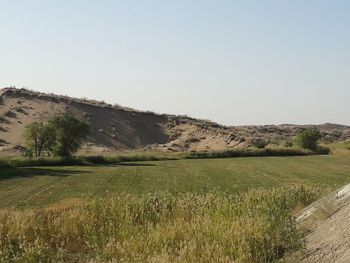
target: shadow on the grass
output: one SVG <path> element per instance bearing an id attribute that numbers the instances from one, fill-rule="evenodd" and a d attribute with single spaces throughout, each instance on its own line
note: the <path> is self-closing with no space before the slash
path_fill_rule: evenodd
<path id="1" fill-rule="evenodd" d="M 121 163 L 114 165 L 117 166 L 142 166 L 140 167 L 145 166 L 156 166 L 155 164 L 145 163 L 138 163 L 124 162 L 125 163 Z"/>
<path id="2" fill-rule="evenodd" d="M 68 169 L 62 169 L 40 168 L 22 168 L 16 167 L 18 168 L 1 168 L 0 171 L 0 181 L 10 179 L 20 178 L 27 177 L 44 176 L 48 176 L 65 177 L 77 174 L 87 173 L 91 173 L 88 171 L 84 171 Z"/>
<path id="3" fill-rule="evenodd" d="M 43 167 L 44 168 L 38 167 L 34 168 L 30 167 L 18 167 L 14 168 L 0 168 L 0 182 L 3 180 L 27 177 L 43 176 L 47 176 L 66 177 L 73 175 L 86 173 L 91 173 L 91 171 L 82 170 L 68 169 L 59 169 Z M 123 163 L 120 163 L 112 165 L 87 165 L 89 166 L 93 166 L 118 167 L 122 166 L 137 167 L 148 167 L 155 166 L 155 164 L 143 163 L 132 163 L 127 162 Z"/>
<path id="4" fill-rule="evenodd" d="M 147 163 L 142 163 L 124 162 L 120 162 L 122 163 L 110 164 L 86 164 L 81 166 L 90 167 L 117 167 L 115 168 L 122 166 L 139 167 L 149 167 L 156 166 L 155 164 Z"/>

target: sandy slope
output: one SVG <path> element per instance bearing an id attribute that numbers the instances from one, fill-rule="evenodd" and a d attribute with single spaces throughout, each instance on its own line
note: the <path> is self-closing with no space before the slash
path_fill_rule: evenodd
<path id="1" fill-rule="evenodd" d="M 61 112 L 69 111 L 79 118 L 89 123 L 91 127 L 91 132 L 85 149 L 95 151 L 110 150 L 141 149 L 167 151 L 205 150 L 218 150 L 239 147 L 244 147 L 251 144 L 252 139 L 263 138 L 272 143 L 278 143 L 294 135 L 305 127 L 293 125 L 285 125 L 277 126 L 271 125 L 261 126 L 227 127 L 208 121 L 195 119 L 187 117 L 143 112 L 118 106 L 113 106 L 105 103 L 92 100 L 80 99 L 35 92 L 23 89 L 7 88 L 0 90 L 0 150 L 13 149 L 24 144 L 23 134 L 26 124 L 35 121 L 46 121 L 49 117 Z M 350 127 L 330 124 L 318 126 L 324 133 L 324 138 L 331 141 L 350 138 Z"/>
<path id="2" fill-rule="evenodd" d="M 340 263 L 346 263 L 350 262 L 350 183 L 336 192 L 322 199 L 306 208 L 297 220 L 298 220 L 301 225 L 308 225 L 310 228 L 310 223 L 313 222 L 314 224 L 311 229 L 307 234 L 305 238 L 306 246 L 306 253 L 300 261 L 303 263 L 331 263 L 335 262 Z"/>
<path id="3" fill-rule="evenodd" d="M 46 121 L 49 117 L 61 112 L 68 111 L 91 125 L 91 131 L 86 148 L 93 149 L 97 151 L 103 149 L 115 149 L 119 150 L 132 149 L 142 149 L 146 147 L 150 150 L 167 150 L 172 151 L 194 149 L 223 149 L 229 146 L 228 140 L 229 130 L 211 122 L 194 120 L 190 118 L 157 114 L 150 112 L 142 112 L 122 107 L 109 105 L 101 102 L 70 98 L 56 95 L 38 93 L 26 90 L 8 89 L 1 91 L 0 116 L 4 116 L 4 121 L 0 123 L 0 137 L 3 149 L 9 148 L 24 144 L 23 134 L 25 126 L 29 123 L 35 121 Z M 231 145 L 239 145 L 240 141 Z"/>

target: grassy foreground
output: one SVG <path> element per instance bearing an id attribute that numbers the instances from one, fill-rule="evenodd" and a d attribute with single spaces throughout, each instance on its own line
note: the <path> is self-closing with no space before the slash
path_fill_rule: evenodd
<path id="1" fill-rule="evenodd" d="M 7 262 L 165 262 L 228 262 L 251 263 L 274 262 L 282 257 L 285 253 L 292 252 L 302 247 L 301 239 L 291 214 L 293 208 L 307 205 L 319 196 L 320 191 L 301 187 L 286 187 L 263 191 L 252 190 L 244 194 L 229 195 L 217 192 L 202 194 L 191 193 L 175 195 L 165 193 L 153 194 L 137 197 L 133 195 L 118 195 L 111 198 L 97 198 L 72 206 L 62 204 L 53 208 L 27 210 L 0 210 L 0 262 Z"/>
<path id="2" fill-rule="evenodd" d="M 123 162 L 116 165 L 98 165 L 38 167 L 14 167 L 0 168 L 0 262 L 210 262 L 263 263 L 280 261 L 284 255 L 302 248 L 302 239 L 292 217 L 294 209 L 299 209 L 317 199 L 322 193 L 322 185 L 333 187 L 350 182 L 350 163 L 348 158 L 333 156 L 295 156 L 291 157 L 265 157 L 210 159 L 191 159 L 135 162 Z"/>
<path id="3" fill-rule="evenodd" d="M 231 193 L 246 191 L 252 188 L 269 188 L 292 184 L 296 185 L 305 184 L 313 186 L 327 185 L 333 187 L 342 185 L 350 182 L 350 163 L 348 158 L 329 156 L 303 156 L 299 157 L 263 157 L 187 160 L 122 163 L 116 165 L 34 167 L 0 168 L 0 207 L 26 207 L 45 206 L 67 198 L 78 198 L 101 197 L 114 193 L 128 193 L 134 195 L 142 195 L 152 192 L 184 193 L 189 192 L 204 193 L 210 190 L 218 190 Z"/>

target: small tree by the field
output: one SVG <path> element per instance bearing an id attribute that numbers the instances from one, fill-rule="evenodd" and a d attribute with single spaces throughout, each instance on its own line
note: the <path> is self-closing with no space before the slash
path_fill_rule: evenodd
<path id="1" fill-rule="evenodd" d="M 28 156 L 40 157 L 45 153 L 59 157 L 69 157 L 79 149 L 83 140 L 87 135 L 89 131 L 89 125 L 77 119 L 69 113 L 63 113 L 50 118 L 47 124 L 37 122 L 31 123 L 26 126 L 25 138 L 26 142 Z"/>
<path id="2" fill-rule="evenodd" d="M 50 119 L 48 123 L 48 126 L 50 130 L 54 131 L 55 138 L 54 143 L 52 146 L 52 151 L 53 155 L 61 157 L 69 157 L 79 149 L 83 141 L 89 133 L 89 125 L 77 119 L 72 115 L 68 113 L 62 113 L 64 114 L 57 115 Z"/>
<path id="3" fill-rule="evenodd" d="M 321 140 L 321 135 L 320 131 L 315 128 L 311 128 L 313 129 L 307 129 L 298 134 L 296 138 L 296 143 L 301 147 L 305 149 L 314 150 L 316 150 L 318 146 L 318 142 L 320 138 Z"/>
<path id="4" fill-rule="evenodd" d="M 48 127 L 48 126 L 38 122 L 35 122 L 31 123 L 26 126 L 25 135 L 26 144 L 27 148 L 27 153 L 25 153 L 29 156 L 40 157 L 44 152 L 48 152 L 49 149 L 53 142 L 53 134 Z"/>

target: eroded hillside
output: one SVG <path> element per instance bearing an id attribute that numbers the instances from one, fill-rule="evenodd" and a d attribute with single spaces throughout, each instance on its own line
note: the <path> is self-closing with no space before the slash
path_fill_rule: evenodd
<path id="1" fill-rule="evenodd" d="M 71 98 L 66 96 L 61 96 L 30 91 L 25 89 L 5 88 L 0 91 L 0 146 L 2 151 L 20 149 L 24 144 L 23 134 L 27 124 L 36 121 L 46 121 L 49 117 L 62 112 L 70 112 L 78 118 L 87 122 L 91 127 L 91 133 L 85 146 L 85 150 L 95 151 L 108 150 L 121 150 L 140 149 L 170 151 L 203 150 L 216 150 L 248 146 L 258 139 L 263 139 L 272 144 L 279 144 L 292 137 L 307 126 L 287 125 L 279 125 L 227 127 L 208 121 L 195 119 L 183 116 L 168 115 L 149 112 L 143 112 L 119 106 L 115 106 L 101 102 L 92 100 Z M 323 139 L 329 141 L 336 141 L 350 138 L 350 127 L 332 124 L 324 124 L 317 127 L 322 131 Z"/>

